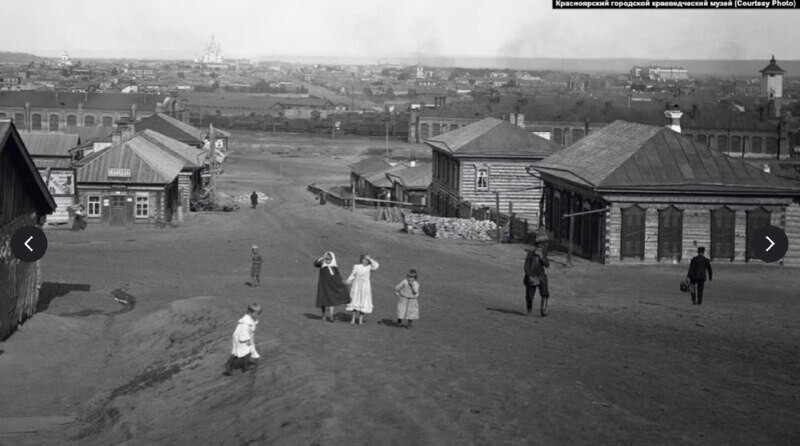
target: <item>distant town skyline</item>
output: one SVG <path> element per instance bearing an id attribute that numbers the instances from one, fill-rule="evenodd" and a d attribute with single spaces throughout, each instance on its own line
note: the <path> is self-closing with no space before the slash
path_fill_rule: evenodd
<path id="1" fill-rule="evenodd" d="M 766 60 L 773 54 L 780 60 L 800 60 L 800 49 L 793 43 L 800 40 L 800 29 L 793 24 L 796 15 L 784 10 L 552 10 L 551 0 L 509 0 L 494 8 L 485 2 L 442 0 L 430 3 L 425 1 L 347 0 L 339 2 L 309 0 L 277 4 L 253 0 L 232 0 L 220 2 L 178 0 L 167 2 L 147 0 L 109 2 L 102 0 L 71 2 L 40 0 L 35 2 L 4 4 L 6 20 L 0 51 L 23 52 L 45 57 L 56 57 L 66 52 L 73 58 L 114 58 L 191 59 L 201 53 L 213 32 L 226 58 L 268 58 L 272 56 L 410 57 L 417 54 L 448 57 L 501 57 L 585 59 L 616 58 L 659 59 Z"/>

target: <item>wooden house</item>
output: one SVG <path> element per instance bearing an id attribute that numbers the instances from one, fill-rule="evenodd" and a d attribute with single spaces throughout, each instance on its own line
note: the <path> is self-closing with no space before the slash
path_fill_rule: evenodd
<path id="1" fill-rule="evenodd" d="M 138 223 L 147 223 L 155 221 L 174 221 L 189 212 L 189 203 L 191 196 L 201 186 L 201 176 L 207 152 L 187 145 L 150 130 L 144 130 L 133 135 L 123 134 L 120 141 L 108 148 L 84 158 L 77 172 L 77 183 L 80 191 L 79 198 L 86 208 L 89 222 L 99 222 L 113 226 L 128 226 Z"/>
<path id="2" fill-rule="evenodd" d="M 14 232 L 21 227 L 31 225 L 41 227 L 46 220 L 46 216 L 54 211 L 56 204 L 35 166 L 25 147 L 22 139 L 13 124 L 8 120 L 0 122 L 0 340 L 7 338 L 18 326 L 34 314 L 39 296 L 38 286 L 41 281 L 38 262 L 22 262 L 15 258 L 11 251 L 10 242 Z"/>
<path id="3" fill-rule="evenodd" d="M 428 200 L 429 212 L 435 215 L 450 217 L 466 217 L 461 210 L 465 201 L 473 207 L 495 207 L 499 196 L 501 212 L 507 212 L 510 206 L 517 217 L 537 222 L 542 186 L 540 180 L 527 174 L 526 168 L 532 163 L 546 158 L 559 150 L 556 145 L 543 138 L 528 132 L 524 128 L 506 121 L 494 118 L 487 118 L 424 141 L 433 150 L 432 180 Z"/>
<path id="4" fill-rule="evenodd" d="M 670 128 L 620 121 L 616 121 L 546 159 L 532 166 L 545 183 L 545 192 L 542 202 L 545 226 L 553 235 L 554 242 L 566 245 L 570 240 L 567 214 L 595 210 L 599 212 L 574 217 L 572 239 L 577 254 L 605 263 L 634 262 L 687 262 L 702 245 L 712 260 L 744 262 L 754 260 L 753 237 L 758 230 L 770 224 L 784 229 L 787 209 L 800 193 L 800 183 L 776 176 L 679 133 L 680 126 Z"/>
<path id="5" fill-rule="evenodd" d="M 48 132 L 20 132 L 21 137 L 32 159 L 55 201 L 57 206 L 53 214 L 48 217 L 48 224 L 55 224 L 65 223 L 69 221 L 68 208 L 76 204 L 75 170 L 72 165 L 72 160 L 70 150 L 80 145 L 80 137 L 75 134 Z"/>
<path id="6" fill-rule="evenodd" d="M 432 176 L 432 167 L 431 163 L 418 163 L 415 161 L 411 161 L 406 169 L 384 173 L 392 185 L 394 200 L 404 202 L 412 203 L 415 209 L 422 211 L 427 210 L 427 198 Z"/>

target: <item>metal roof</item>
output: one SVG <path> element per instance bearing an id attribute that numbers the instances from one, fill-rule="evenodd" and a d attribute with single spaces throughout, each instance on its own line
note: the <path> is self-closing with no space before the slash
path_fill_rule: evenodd
<path id="1" fill-rule="evenodd" d="M 20 136 L 23 140 L 28 151 L 31 155 L 50 156 L 70 156 L 69 149 L 76 147 L 80 144 L 80 136 L 73 134 L 50 132 L 20 132 Z"/>
<path id="2" fill-rule="evenodd" d="M 667 128 L 622 121 L 616 121 L 583 138 L 572 145 L 532 166 L 537 171 L 592 189 L 603 191 L 615 190 L 619 191 L 634 190 L 700 192 L 791 192 L 800 193 L 800 185 L 764 172 L 742 160 L 731 157 L 718 150 L 702 145 Z"/>
<path id="3" fill-rule="evenodd" d="M 89 156 L 84 165 L 79 168 L 77 181 L 83 183 L 98 183 L 117 182 L 117 179 L 110 180 L 108 174 L 111 168 L 130 169 L 130 177 L 126 179 L 125 183 L 148 184 L 166 184 L 172 182 L 179 173 L 186 168 L 197 168 L 202 166 L 205 152 L 188 146 L 182 143 L 150 130 L 146 130 L 135 135 L 130 139 L 118 145 Z"/>
<path id="4" fill-rule="evenodd" d="M 522 128 L 506 121 L 494 118 L 488 118 L 429 139 L 424 140 L 426 144 L 457 156 L 489 156 L 499 158 L 545 158 L 560 149 L 557 145 Z"/>
<path id="5" fill-rule="evenodd" d="M 134 104 L 138 111 L 149 112 L 156 112 L 158 101 L 163 101 L 165 96 L 144 94 L 106 93 L 78 93 L 43 91 L 2 91 L 0 95 L 0 108 L 24 108 L 27 101 L 33 108 L 76 110 L 81 103 L 83 110 L 99 110 L 130 111 Z"/>
<path id="6" fill-rule="evenodd" d="M 759 71 L 763 74 L 779 74 L 786 73 L 786 71 L 780 68 L 776 63 L 776 61 L 774 55 L 773 55 L 770 61 L 770 63 L 763 69 Z"/>
<path id="7" fill-rule="evenodd" d="M 415 166 L 400 170 L 386 173 L 387 177 L 396 177 L 403 186 L 408 189 L 426 189 L 429 187 L 432 180 L 432 163 L 420 163 Z"/>

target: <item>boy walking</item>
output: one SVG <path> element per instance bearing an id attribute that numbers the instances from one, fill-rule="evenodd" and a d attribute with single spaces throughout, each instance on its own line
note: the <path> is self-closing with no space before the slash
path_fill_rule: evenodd
<path id="1" fill-rule="evenodd" d="M 258 287 L 260 284 L 260 274 L 263 261 L 262 257 L 260 254 L 258 246 L 253 245 L 251 249 L 251 254 L 250 258 L 251 266 L 251 278 L 254 279 L 253 286 Z"/>
<path id="2" fill-rule="evenodd" d="M 259 358 L 260 356 L 255 347 L 254 334 L 258 322 L 257 318 L 261 313 L 261 308 L 259 304 L 254 303 L 248 306 L 246 314 L 240 319 L 232 337 L 232 349 L 231 354 L 225 366 L 225 370 L 224 375 L 231 376 L 234 369 L 240 369 L 244 372 L 255 368 L 257 364 L 255 360 Z"/>
<path id="3" fill-rule="evenodd" d="M 705 251 L 705 247 L 698 247 L 696 256 L 692 258 L 690 264 L 687 276 L 690 279 L 691 287 L 690 286 L 692 301 L 692 305 L 702 305 L 704 286 L 706 279 L 706 271 L 708 274 L 707 278 L 710 282 L 712 279 L 712 270 L 709 259 L 704 256 Z"/>
<path id="4" fill-rule="evenodd" d="M 546 273 L 546 269 L 551 264 L 544 254 L 540 243 L 535 243 L 535 250 L 529 251 L 525 261 L 524 268 L 525 273 L 524 280 L 524 284 L 526 288 L 526 297 L 527 314 L 531 316 L 533 303 L 537 287 L 539 290 L 541 298 L 540 315 L 544 318 L 547 314 L 547 303 L 549 298 L 548 279 Z"/>
<path id="5" fill-rule="evenodd" d="M 412 328 L 412 321 L 419 319 L 419 308 L 418 304 L 419 290 L 419 284 L 417 281 L 417 274 L 415 270 L 411 269 L 404 280 L 395 286 L 395 295 L 398 299 L 397 312 L 398 312 L 397 321 L 397 326 L 403 326 L 402 323 L 405 319 L 405 328 Z"/>

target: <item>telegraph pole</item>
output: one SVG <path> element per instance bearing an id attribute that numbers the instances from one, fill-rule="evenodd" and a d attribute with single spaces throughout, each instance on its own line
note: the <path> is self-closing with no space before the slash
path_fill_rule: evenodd
<path id="1" fill-rule="evenodd" d="M 213 123 L 209 123 L 209 144 L 210 148 L 209 157 L 209 196 L 210 200 L 215 201 L 215 176 L 216 172 L 215 147 L 216 147 L 215 136 L 213 125 Z"/>

